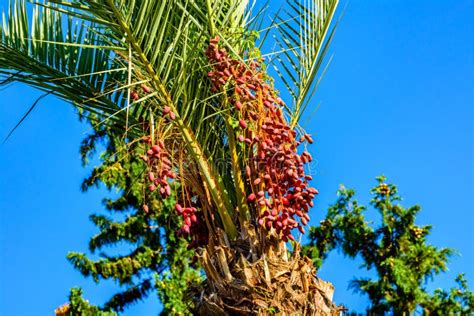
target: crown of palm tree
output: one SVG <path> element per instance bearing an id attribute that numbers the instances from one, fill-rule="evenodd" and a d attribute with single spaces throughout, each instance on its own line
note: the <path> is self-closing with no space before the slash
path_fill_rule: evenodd
<path id="1" fill-rule="evenodd" d="M 306 151 L 299 155 L 297 146 L 304 141 L 313 142 L 298 124 L 324 71 L 323 61 L 335 29 L 331 24 L 339 0 L 288 0 L 285 7 L 277 12 L 269 25 L 262 26 L 265 9 L 256 10 L 254 5 L 239 0 L 54 0 L 33 4 L 30 14 L 24 0 L 10 2 L 0 33 L 0 74 L 2 86 L 21 81 L 45 92 L 24 116 L 29 114 L 41 98 L 51 94 L 73 104 L 93 126 L 123 140 L 122 157 L 134 145 L 142 146 L 150 190 L 143 195 L 159 193 L 164 199 L 170 196 L 172 188 L 176 188 L 176 212 L 184 219 L 180 234 L 192 235 L 192 247 L 207 247 L 200 257 L 209 281 L 205 295 L 200 295 L 205 314 L 213 309 L 214 290 L 219 288 L 222 295 L 242 303 L 246 291 L 237 297 L 222 284 L 232 282 L 234 275 L 253 266 L 253 271 L 264 270 L 259 282 L 271 284 L 265 254 L 293 237 L 291 230 L 297 227 L 302 233 L 309 218 L 307 213 L 318 190 L 309 187 L 310 176 L 305 175 L 303 166 L 312 159 Z M 296 304 L 314 311 L 321 299 L 316 292 L 309 290 L 308 283 L 318 288 L 321 283 L 314 278 L 314 267 L 296 253 L 290 264 L 285 249 L 273 259 L 274 277 L 283 275 L 290 265 L 299 271 L 298 292 L 284 290 L 272 299 L 276 304 L 289 295 L 287 305 L 289 312 Z M 280 99 L 267 70 L 270 64 L 290 97 L 285 103 Z M 269 39 L 274 38 L 274 51 L 261 55 L 260 50 Z M 244 283 L 251 284 L 256 273 L 245 274 Z M 298 297 L 307 297 L 307 304 L 298 304 Z M 229 240 L 238 248 L 229 250 Z M 296 282 L 291 271 L 289 282 Z M 232 285 L 240 289 L 241 281 Z M 143 211 L 150 209 L 145 203 Z M 180 183 L 172 187 L 170 182 Z"/>
<path id="2" fill-rule="evenodd" d="M 131 1 L 104 0 L 96 1 L 53 1 L 34 4 L 32 13 L 28 13 L 25 1 L 12 1 L 3 17 L 0 50 L 0 72 L 4 85 L 18 80 L 72 103 L 95 124 L 104 125 L 122 135 L 129 143 L 149 134 L 152 144 L 160 139 L 174 145 L 170 152 L 173 168 L 186 168 L 189 172 L 182 172 L 183 191 L 197 191 L 198 195 L 208 196 L 209 206 L 216 211 L 227 234 L 233 238 L 237 235 L 234 206 L 247 207 L 242 199 L 246 195 L 241 173 L 250 155 L 233 144 L 235 118 L 231 102 L 222 102 L 227 87 L 218 91 L 213 90 L 206 74 L 212 66 L 204 53 L 211 38 L 219 37 L 221 46 L 236 60 L 246 66 L 251 58 L 256 31 L 261 36 L 260 47 L 272 31 L 279 50 L 270 54 L 274 68 L 293 98 L 283 107 L 292 128 L 298 128 L 298 122 L 314 91 L 324 56 L 334 31 L 329 27 L 337 5 L 337 0 L 317 1 L 288 1 L 286 9 L 279 12 L 268 27 L 259 29 L 262 11 L 252 14 L 253 7 L 245 1 L 189 1 L 184 0 L 164 1 L 143 0 Z M 226 160 L 233 165 L 232 171 L 227 167 Z"/>

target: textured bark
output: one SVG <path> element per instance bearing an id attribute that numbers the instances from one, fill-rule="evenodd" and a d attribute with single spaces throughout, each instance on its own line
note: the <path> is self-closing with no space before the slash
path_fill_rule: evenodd
<path id="1" fill-rule="evenodd" d="M 320 280 L 316 275 L 316 270 L 310 258 L 300 256 L 300 248 L 298 244 L 289 256 L 284 243 L 274 240 L 267 240 L 266 245 L 259 245 L 255 234 L 250 234 L 231 244 L 222 232 L 218 232 L 218 236 L 200 253 L 200 258 L 207 275 L 207 280 L 202 284 L 192 289 L 191 293 L 196 307 L 195 314 L 200 315 L 339 315 L 343 309 L 332 302 L 334 287 L 330 283 Z"/>

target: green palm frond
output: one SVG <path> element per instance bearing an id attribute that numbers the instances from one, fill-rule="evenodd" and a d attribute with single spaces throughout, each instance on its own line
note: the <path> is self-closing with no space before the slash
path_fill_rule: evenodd
<path id="1" fill-rule="evenodd" d="M 20 81 L 57 96 L 95 114 L 110 115 L 123 107 L 125 102 L 124 93 L 120 87 L 126 74 L 126 65 L 116 58 L 115 48 L 109 41 L 94 30 L 94 24 L 80 22 L 69 16 L 65 16 L 54 10 L 37 5 L 33 6 L 33 11 L 29 16 L 24 1 L 16 1 L 9 4 L 8 18 L 3 13 L 3 25 L 0 31 L 0 74 L 4 85 L 14 81 Z"/>
<path id="2" fill-rule="evenodd" d="M 276 38 L 278 45 L 278 52 L 273 65 L 282 82 L 293 99 L 291 110 L 292 126 L 296 125 L 307 106 L 324 71 L 323 62 L 337 25 L 332 26 L 331 22 L 337 8 L 338 0 L 287 0 L 289 9 L 281 12 L 275 19 L 275 24 L 279 34 Z"/>
<path id="3" fill-rule="evenodd" d="M 96 114 L 103 125 L 112 120 L 116 126 L 134 126 L 141 116 L 153 115 L 156 119 L 160 117 L 164 106 L 169 106 L 176 115 L 175 125 L 191 160 L 196 164 L 206 182 L 220 216 L 229 235 L 235 237 L 236 231 L 231 219 L 233 193 L 230 173 L 220 161 L 225 161 L 228 157 L 225 135 L 225 109 L 220 108 L 209 88 L 209 82 L 203 79 L 206 75 L 208 67 L 204 53 L 212 23 L 216 34 L 224 34 L 229 50 L 239 53 L 240 36 L 245 22 L 245 13 L 241 2 L 231 0 L 210 2 L 210 11 L 202 9 L 207 7 L 205 1 L 115 1 L 111 0 L 89 1 L 67 1 L 56 0 L 35 6 L 31 21 L 32 28 L 28 28 L 29 19 L 24 0 L 10 5 L 8 16 L 4 17 L 0 55 L 1 74 L 11 80 L 21 81 L 72 102 L 80 108 Z M 153 89 L 153 93 L 129 105 L 130 91 L 143 80 L 147 81 Z M 219 113 L 210 120 L 203 119 L 215 113 Z M 235 32 L 234 37 L 226 35 Z"/>
<path id="4" fill-rule="evenodd" d="M 191 181 L 203 182 L 224 229 L 232 239 L 238 233 L 232 218 L 235 204 L 244 211 L 245 194 L 240 174 L 245 154 L 237 152 L 232 127 L 236 122 L 228 102 L 223 102 L 226 92 L 213 93 L 207 76 L 210 66 L 205 53 L 210 38 L 218 36 L 225 49 L 234 58 L 242 61 L 247 50 L 249 25 L 255 25 L 247 1 L 227 0 L 53 0 L 32 5 L 33 13 L 29 14 L 24 0 L 10 2 L 0 33 L 0 76 L 4 85 L 17 80 L 73 103 L 94 124 L 115 128 L 118 134 L 131 141 L 151 132 L 145 126 L 160 130 L 161 136 L 171 138 L 185 155 L 188 169 L 198 171 Z M 289 0 L 288 17 L 282 16 L 274 24 L 281 34 L 280 47 L 283 52 L 277 56 L 278 72 L 290 91 L 294 91 L 294 103 L 291 111 L 294 128 L 314 90 L 314 79 L 318 73 L 334 29 L 328 31 L 338 0 L 324 0 L 300 3 L 296 0 Z M 177 117 L 171 122 L 163 114 L 165 107 L 170 109 Z M 144 84 L 150 92 L 142 93 Z"/>

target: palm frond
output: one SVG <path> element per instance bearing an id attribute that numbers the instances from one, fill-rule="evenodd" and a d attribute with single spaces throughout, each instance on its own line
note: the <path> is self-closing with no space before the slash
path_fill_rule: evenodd
<path id="1" fill-rule="evenodd" d="M 237 234 L 234 212 L 234 206 L 238 205 L 239 211 L 245 212 L 245 187 L 242 169 L 253 154 L 237 151 L 234 126 L 239 119 L 227 97 L 225 89 L 217 93 L 207 76 L 212 67 L 205 53 L 211 37 L 218 36 L 222 46 L 232 59 L 247 67 L 244 60 L 249 23 L 259 23 L 251 18 L 251 10 L 246 7 L 247 1 L 227 0 L 132 0 L 55 0 L 33 5 L 33 14 L 29 17 L 25 0 L 10 3 L 8 14 L 3 19 L 0 48 L 0 75 L 5 78 L 4 84 L 14 81 L 20 81 L 70 102 L 87 114 L 94 124 L 115 128 L 126 139 L 135 140 L 147 134 L 173 144 L 172 154 L 181 157 L 173 162 L 175 168 L 195 171 L 182 190 L 197 191 L 192 185 L 202 186 L 200 193 L 212 209 L 229 237 L 234 238 Z M 289 18 L 281 17 L 274 22 L 281 35 L 280 46 L 282 53 L 277 56 L 278 71 L 289 91 L 293 91 L 294 105 L 289 109 L 294 129 L 314 89 L 313 80 L 317 75 L 333 31 L 326 38 L 338 0 L 314 1 L 302 4 L 295 0 L 289 0 Z"/>
<path id="2" fill-rule="evenodd" d="M 203 122 L 202 118 L 210 115 L 216 109 L 208 81 L 204 79 L 207 65 L 204 51 L 209 39 L 209 23 L 215 20 L 215 33 L 220 34 L 239 31 L 244 22 L 244 12 L 241 2 L 232 0 L 212 2 L 212 17 L 204 9 L 204 1 L 159 1 L 145 0 L 132 2 L 108 0 L 92 1 L 71 1 L 54 0 L 44 4 L 36 4 L 32 20 L 32 29 L 28 30 L 28 17 L 24 0 L 10 6 L 10 11 L 3 23 L 8 25 L 2 32 L 2 47 L 0 53 L 1 74 L 9 76 L 16 71 L 14 80 L 21 81 L 70 101 L 81 108 L 98 116 L 101 124 L 111 120 L 118 126 L 138 126 L 138 116 L 153 113 L 155 117 L 161 117 L 164 106 L 169 106 L 176 115 L 175 124 L 191 160 L 199 167 L 226 230 L 230 236 L 236 236 L 236 231 L 231 219 L 233 193 L 230 173 L 219 161 L 227 160 L 228 154 L 225 144 L 225 120 L 219 115 L 211 122 Z M 148 80 L 155 92 L 130 104 L 130 85 L 142 80 Z M 240 37 L 235 35 L 236 40 L 228 40 L 229 50 L 239 52 Z M 126 70 L 117 73 L 118 68 Z M 128 82 L 131 75 L 133 83 Z M 53 80 L 61 77 L 65 80 Z"/>
<path id="3" fill-rule="evenodd" d="M 281 12 L 276 18 L 274 23 L 279 35 L 276 39 L 279 52 L 273 65 L 278 75 L 293 99 L 291 108 L 292 126 L 296 126 L 308 104 L 319 82 L 318 75 L 322 75 L 322 67 L 327 50 L 338 24 L 330 25 L 337 7 L 338 0 L 287 0 L 288 9 Z"/>
<path id="4" fill-rule="evenodd" d="M 94 31 L 94 24 L 80 22 L 70 16 L 65 16 L 50 7 L 37 5 L 33 6 L 33 12 L 29 15 L 24 1 L 9 2 L 8 15 L 3 14 L 3 26 L 0 32 L 0 76 L 9 80 L 4 80 L 3 84 L 13 81 L 19 81 L 33 86 L 41 90 L 55 95 L 82 108 L 87 111 L 106 116 L 115 112 L 124 105 L 123 91 L 119 89 L 127 70 L 113 51 L 117 49 L 106 38 Z M 117 89 L 115 93 L 107 95 L 103 92 L 113 89 Z"/>

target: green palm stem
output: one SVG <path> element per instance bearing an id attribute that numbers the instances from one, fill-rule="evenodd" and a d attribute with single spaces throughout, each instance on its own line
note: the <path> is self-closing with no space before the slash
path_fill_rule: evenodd
<path id="1" fill-rule="evenodd" d="M 237 202 L 239 211 L 239 218 L 241 222 L 241 226 L 243 227 L 244 222 L 250 220 L 250 213 L 249 208 L 246 202 L 246 198 L 244 181 L 242 177 L 242 172 L 239 161 L 238 156 L 235 137 L 234 132 L 230 124 L 229 120 L 227 120 L 226 123 L 227 132 L 230 151 L 231 156 L 232 168 L 234 179 L 237 198 Z"/>
<path id="2" fill-rule="evenodd" d="M 113 0 L 106 0 L 111 9 L 120 27 L 126 36 L 126 39 L 138 55 L 140 60 L 144 65 L 153 82 L 166 99 L 166 103 L 176 115 L 175 121 L 184 139 L 186 146 L 194 160 L 197 164 L 207 184 L 212 197 L 215 203 L 226 233 L 231 239 L 235 239 L 237 235 L 237 230 L 229 212 L 232 211 L 230 200 L 223 188 L 218 185 L 220 181 L 215 179 L 212 175 L 211 168 L 208 163 L 208 160 L 195 137 L 193 133 L 181 118 L 170 96 L 161 82 L 158 76 L 142 50 L 127 24 L 126 25 L 120 13 L 116 8 Z"/>
<path id="3" fill-rule="evenodd" d="M 206 0 L 206 7 L 208 12 L 209 30 L 211 38 L 215 36 L 215 26 L 214 22 L 212 18 L 212 12 L 211 0 Z"/>
<path id="4" fill-rule="evenodd" d="M 233 179 L 234 183 L 234 187 L 236 191 L 237 202 L 239 218 L 242 230 L 246 225 L 244 224 L 250 220 L 250 211 L 247 203 L 246 202 L 246 196 L 245 185 L 244 181 L 242 177 L 242 171 L 238 155 L 236 143 L 235 134 L 231 122 L 231 117 L 229 116 L 225 121 L 232 166 Z M 228 104 L 228 99 L 226 90 L 225 89 L 222 98 L 224 104 L 224 108 L 227 108 Z"/>

